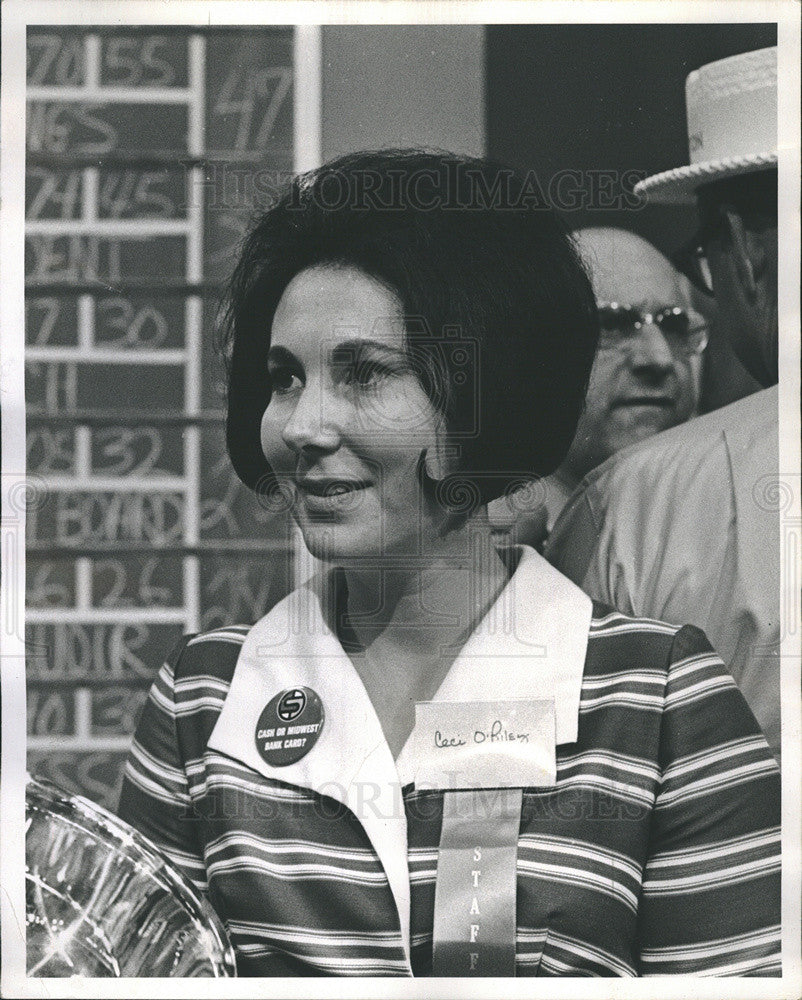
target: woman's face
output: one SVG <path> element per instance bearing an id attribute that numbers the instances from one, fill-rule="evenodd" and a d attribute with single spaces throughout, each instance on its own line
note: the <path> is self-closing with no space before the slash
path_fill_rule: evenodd
<path id="1" fill-rule="evenodd" d="M 268 363 L 273 395 L 260 423 L 263 454 L 280 480 L 290 484 L 295 493 L 293 512 L 309 550 L 318 558 L 346 565 L 350 560 L 396 553 L 414 556 L 437 528 L 438 515 L 421 493 L 417 468 L 422 451 L 440 455 L 444 439 L 442 420 L 416 378 L 404 348 L 404 325 L 399 301 L 387 288 L 354 267 L 317 265 L 299 273 L 287 287 L 274 314 Z"/>

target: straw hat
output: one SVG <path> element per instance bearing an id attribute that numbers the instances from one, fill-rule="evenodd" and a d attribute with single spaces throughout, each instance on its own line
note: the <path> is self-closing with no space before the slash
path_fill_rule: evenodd
<path id="1" fill-rule="evenodd" d="M 749 172 L 776 167 L 777 160 L 777 48 L 773 47 L 744 53 L 703 66 L 689 75 L 686 82 L 686 98 L 690 164 L 651 176 L 635 185 L 634 192 L 652 203 L 692 203 L 694 191 L 701 185 Z"/>

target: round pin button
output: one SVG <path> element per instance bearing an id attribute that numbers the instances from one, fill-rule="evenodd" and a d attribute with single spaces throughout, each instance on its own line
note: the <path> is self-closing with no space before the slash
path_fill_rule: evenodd
<path id="1" fill-rule="evenodd" d="M 280 692 L 269 702 L 260 714 L 256 727 L 255 738 L 257 750 L 264 761 L 272 766 L 280 767 L 295 763 L 308 753 L 317 741 L 324 724 L 324 710 L 320 698 L 310 687 L 299 687 Z"/>

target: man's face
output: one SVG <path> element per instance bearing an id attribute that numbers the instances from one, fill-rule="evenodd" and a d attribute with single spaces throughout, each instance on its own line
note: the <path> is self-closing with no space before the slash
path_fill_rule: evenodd
<path id="1" fill-rule="evenodd" d="M 778 230 L 775 222 L 761 219 L 746 220 L 731 206 L 721 205 L 722 220 L 704 246 L 722 326 L 737 356 L 752 377 L 765 387 L 776 383 L 778 376 L 778 318 L 777 299 L 778 277 Z"/>
<path id="2" fill-rule="evenodd" d="M 633 307 L 648 317 L 633 334 L 617 343 L 614 332 L 604 330 L 589 382 L 586 405 L 564 467 L 578 479 L 618 450 L 687 420 L 694 412 L 698 395 L 698 356 L 686 353 L 654 320 L 661 310 L 679 307 L 687 311 L 694 325 L 704 324 L 703 318 L 692 309 L 689 284 L 654 247 L 634 235 L 620 230 L 598 229 L 579 234 L 580 249 L 591 269 L 597 301 Z"/>

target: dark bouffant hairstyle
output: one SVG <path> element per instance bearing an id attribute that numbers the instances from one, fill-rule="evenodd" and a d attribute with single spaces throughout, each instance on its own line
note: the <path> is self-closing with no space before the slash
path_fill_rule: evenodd
<path id="1" fill-rule="evenodd" d="M 258 492 L 269 492 L 275 484 L 260 445 L 260 421 L 272 395 L 266 361 L 274 313 L 291 278 L 312 265 L 330 264 L 357 268 L 395 293 L 403 309 L 408 351 L 424 388 L 444 417 L 451 438 L 459 447 L 458 472 L 450 485 L 467 486 L 478 502 L 488 502 L 525 477 L 550 474 L 566 456 L 581 411 L 599 332 L 592 288 L 568 234 L 551 209 L 542 205 L 542 194 L 515 171 L 480 159 L 411 150 L 389 150 L 348 155 L 293 179 L 286 193 L 258 219 L 246 239 L 228 289 L 223 340 L 228 369 L 227 446 L 240 480 Z"/>

